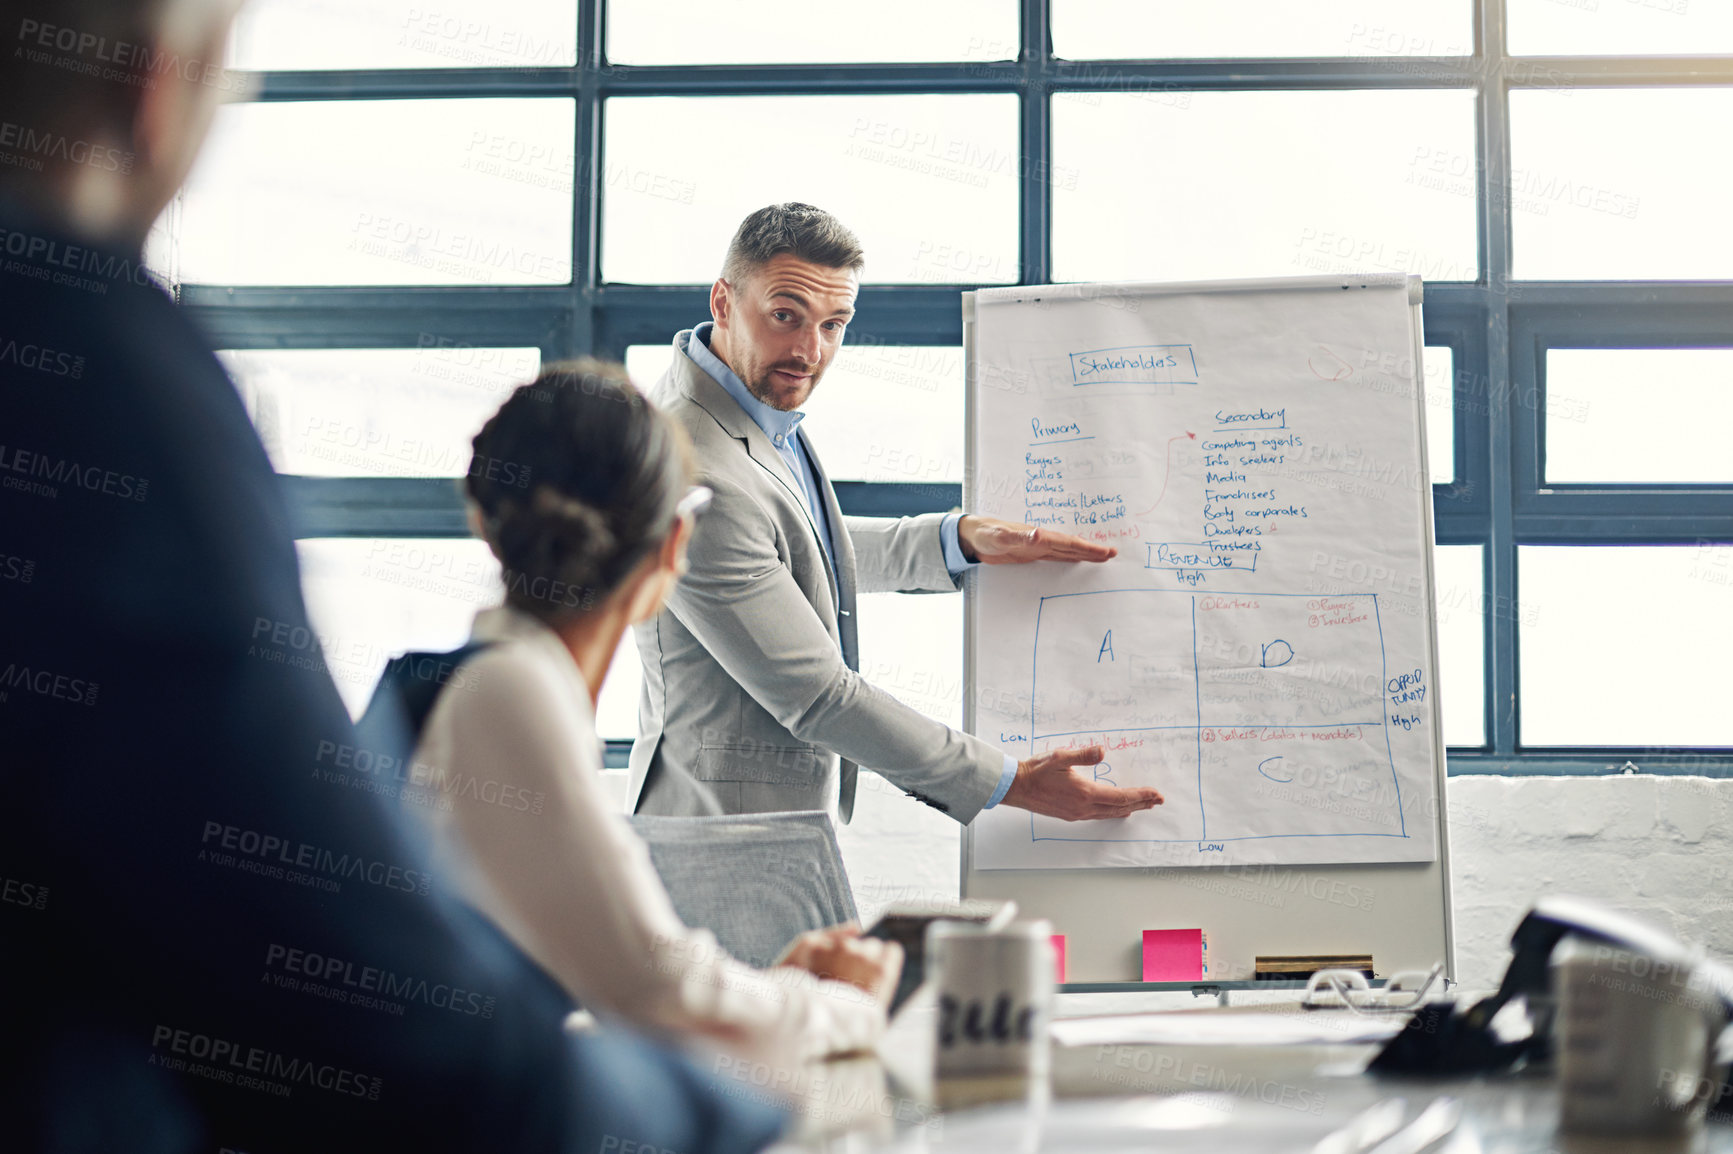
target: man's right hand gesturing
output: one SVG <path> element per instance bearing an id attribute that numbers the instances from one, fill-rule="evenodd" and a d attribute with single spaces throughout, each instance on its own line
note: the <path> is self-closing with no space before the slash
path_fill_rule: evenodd
<path id="1" fill-rule="evenodd" d="M 1096 765 L 1104 759 L 1104 751 L 1099 745 L 1090 747 L 1058 750 L 1020 762 L 1016 775 L 1001 804 L 1068 821 L 1119 818 L 1163 803 L 1163 796 L 1153 788 L 1122 788 L 1105 784 L 1073 771 L 1073 767 Z"/>

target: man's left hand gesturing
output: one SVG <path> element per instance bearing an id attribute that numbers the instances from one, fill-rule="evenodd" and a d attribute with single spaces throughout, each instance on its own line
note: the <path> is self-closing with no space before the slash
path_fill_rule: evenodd
<path id="1" fill-rule="evenodd" d="M 1045 561 L 1068 562 L 1104 562 L 1117 555 L 1117 549 L 1056 530 L 966 514 L 957 523 L 958 541 L 965 558 L 971 562 L 990 565 Z"/>

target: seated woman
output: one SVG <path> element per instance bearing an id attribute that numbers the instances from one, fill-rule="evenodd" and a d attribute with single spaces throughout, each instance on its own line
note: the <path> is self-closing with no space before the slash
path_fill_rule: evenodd
<path id="1" fill-rule="evenodd" d="M 474 461 L 466 479 L 472 525 L 502 563 L 506 604 L 477 613 L 472 637 L 487 644 L 440 694 L 423 730 L 416 758 L 431 775 L 498 784 L 489 790 L 449 790 L 452 808 L 435 819 L 470 902 L 492 918 L 590 1011 L 663 1034 L 705 1035 L 761 1060 L 790 1061 L 870 1047 L 885 1025 L 885 1004 L 901 970 L 901 950 L 845 927 L 803 935 L 773 970 L 755 970 L 721 952 L 710 934 L 681 924 L 642 844 L 603 786 L 593 708 L 612 658 L 628 626 L 653 616 L 684 569 L 685 549 L 707 490 L 694 489 L 682 431 L 643 398 L 618 365 L 586 360 L 547 367 L 534 383 L 518 388 L 474 439 Z"/>

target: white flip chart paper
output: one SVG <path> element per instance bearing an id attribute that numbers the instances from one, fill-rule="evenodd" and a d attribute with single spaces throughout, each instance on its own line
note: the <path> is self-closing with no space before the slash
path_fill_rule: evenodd
<path id="1" fill-rule="evenodd" d="M 1391 277 L 1185 286 L 1068 286 L 990 290 L 975 294 L 971 368 L 971 511 L 1071 532 L 1119 549 L 1106 564 L 994 566 L 977 570 L 972 595 L 975 731 L 1020 758 L 1070 746 L 1104 745 L 1099 781 L 1159 788 L 1166 804 L 1121 820 L 1069 823 L 1002 806 L 983 813 L 974 826 L 975 869 L 1433 861 L 1437 858 L 1436 691 L 1430 562 L 1430 484 L 1424 451 L 1417 285 Z"/>

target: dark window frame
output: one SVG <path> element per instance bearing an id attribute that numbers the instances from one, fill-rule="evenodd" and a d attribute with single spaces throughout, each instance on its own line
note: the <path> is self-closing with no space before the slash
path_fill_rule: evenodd
<path id="1" fill-rule="evenodd" d="M 1511 57 L 1506 50 L 1505 0 L 1472 0 L 1474 52 L 1470 57 L 1105 61 L 1065 62 L 1050 51 L 1048 0 L 1020 0 L 1020 55 L 1013 61 L 868 65 L 616 66 L 604 58 L 604 0 L 575 0 L 578 29 L 575 67 L 266 72 L 251 75 L 256 101 L 565 96 L 577 101 L 571 285 L 359 288 L 180 286 L 180 298 L 217 347 L 226 349 L 415 347 L 424 332 L 479 345 L 538 346 L 545 360 L 588 353 L 622 359 L 628 345 L 659 342 L 708 313 L 702 286 L 633 286 L 599 281 L 603 102 L 615 96 L 817 94 L 1015 93 L 1020 103 L 1019 283 L 1047 283 L 1051 267 L 1051 96 L 1060 91 L 1468 88 L 1476 93 L 1478 280 L 1426 285 L 1425 340 L 1454 352 L 1455 482 L 1433 486 L 1437 541 L 1483 546 L 1486 605 L 1519 606 L 1518 544 L 1733 544 L 1733 486 L 1547 486 L 1543 475 L 1546 348 L 1733 346 L 1733 282 L 1513 282 L 1511 275 L 1509 91 L 1527 87 L 1733 85 L 1733 57 Z M 1485 618 L 1485 746 L 1450 750 L 1449 773 L 1590 774 L 1631 771 L 1733 776 L 1733 749 L 1524 749 L 1519 740 L 1517 613 L 1492 611 Z M 300 536 L 464 536 L 463 516 L 449 480 L 286 477 Z M 960 344 L 959 286 L 867 286 L 859 299 L 861 328 L 885 344 Z M 955 506 L 961 487 L 859 482 L 838 487 L 847 511 L 895 515 Z M 611 743 L 609 763 L 621 764 L 627 743 Z"/>

